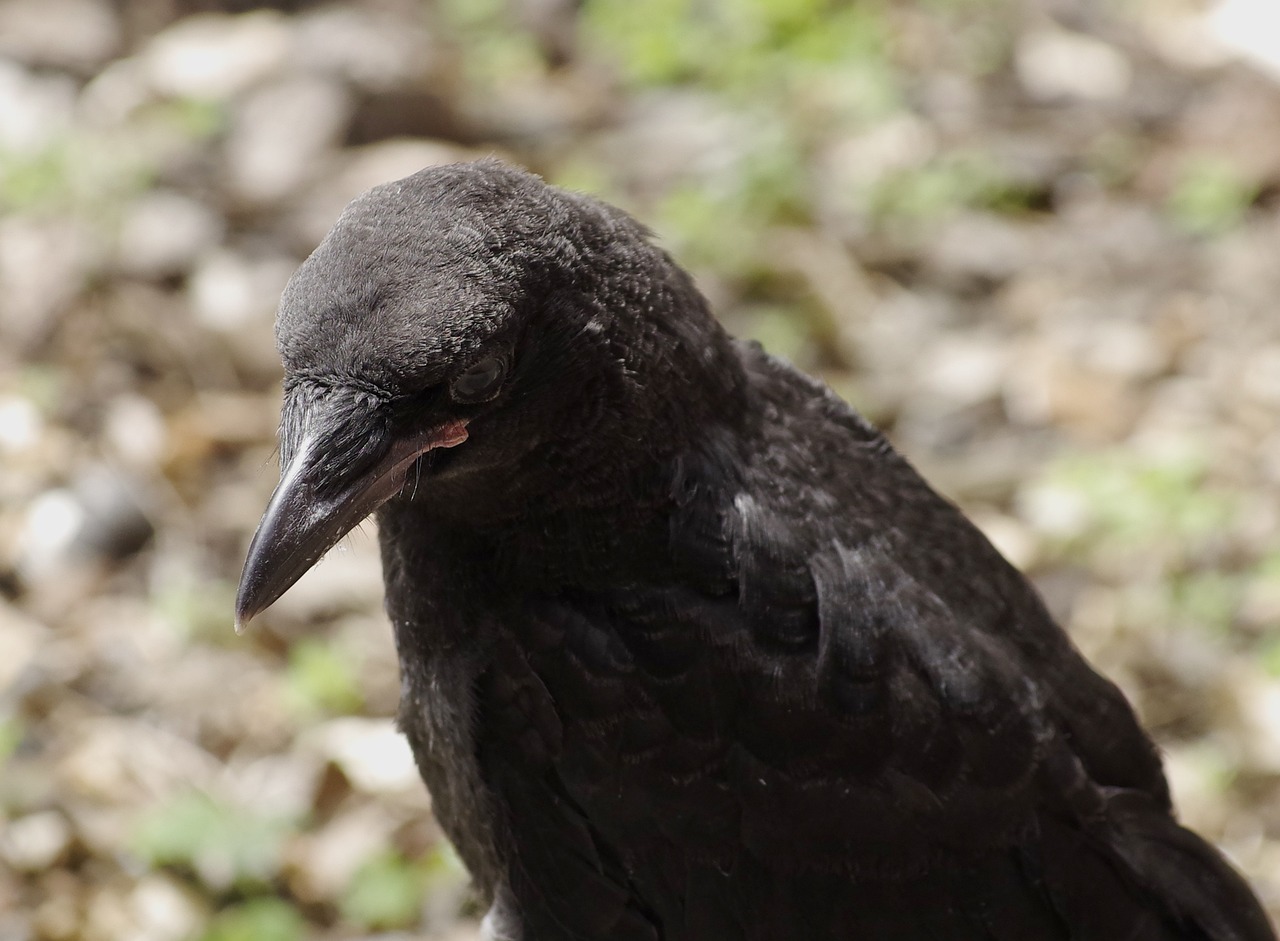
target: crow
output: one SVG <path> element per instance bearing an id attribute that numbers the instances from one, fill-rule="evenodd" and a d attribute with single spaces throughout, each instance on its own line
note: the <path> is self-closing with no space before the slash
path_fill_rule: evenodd
<path id="1" fill-rule="evenodd" d="M 399 717 L 438 816 L 489 907 L 482 931 L 502 941 L 808 941 L 823 939 L 974 941 L 1275 941 L 1265 913 L 1244 882 L 1210 845 L 1176 823 L 1157 751 L 1118 688 L 1088 667 L 1027 581 L 860 416 L 823 385 L 721 329 L 688 275 L 624 212 L 492 159 L 428 169 L 357 197 L 286 286 L 276 336 L 285 369 L 280 481 L 250 547 L 236 603 L 238 627 L 263 611 L 357 523 L 374 513 L 402 681 Z"/>

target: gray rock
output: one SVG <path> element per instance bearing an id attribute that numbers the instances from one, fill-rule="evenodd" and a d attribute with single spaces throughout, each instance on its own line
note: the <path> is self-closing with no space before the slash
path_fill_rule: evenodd
<path id="1" fill-rule="evenodd" d="M 162 278 L 183 273 L 192 267 L 198 258 L 219 243 L 224 230 L 224 221 L 213 210 L 188 196 L 174 190 L 154 190 L 141 196 L 129 206 L 122 222 L 116 247 L 117 266 L 126 273 L 153 278 Z"/>
<path id="2" fill-rule="evenodd" d="M 1119 49 L 1094 37 L 1054 27 L 1047 27 L 1028 33 L 1018 41 L 1015 56 L 1017 75 L 1026 91 L 1034 98 L 1050 101 L 1064 99 L 1108 101 L 1120 98 L 1129 90 L 1133 75 L 1132 65 Z"/>
<path id="3" fill-rule="evenodd" d="M 14 215 L 0 219 L 0 295 L 5 299 L 0 306 L 0 333 L 12 348 L 21 348 L 35 343 L 55 327 L 57 317 L 82 290 L 96 266 L 101 247 L 86 226 L 79 219 L 53 216 L 41 218 Z"/>
<path id="4" fill-rule="evenodd" d="M 314 179 L 329 151 L 340 142 L 351 113 L 352 101 L 342 87 L 332 80 L 303 77 L 277 82 L 254 91 L 237 111 L 226 149 L 229 183 L 234 195 L 251 204 L 271 204 L 281 201 Z"/>
<path id="5" fill-rule="evenodd" d="M 239 15 L 205 14 L 180 20 L 153 38 L 141 54 L 151 86 L 161 95 L 206 100 L 226 100 L 241 94 L 284 69 L 290 52 L 291 40 L 288 21 L 278 13 L 264 10 Z"/>
<path id="6" fill-rule="evenodd" d="M 54 143 L 71 128 L 76 96 L 75 84 L 69 77 L 62 75 L 38 75 L 25 69 L 16 63 L 0 57 L 0 150 L 25 155 L 38 153 Z"/>
<path id="7" fill-rule="evenodd" d="M 93 0 L 6 0 L 0 7 L 0 53 L 21 61 L 42 66 L 88 71 L 101 66 L 118 51 L 121 43 L 121 28 L 112 4 Z"/>
<path id="8" fill-rule="evenodd" d="M 441 56 L 431 35 L 420 22 L 406 20 L 369 7 L 327 6 L 301 14 L 296 21 L 293 45 L 295 59 L 306 71 L 338 76 L 361 88 L 377 91 L 387 90 L 413 83 L 441 67 Z"/>
<path id="9" fill-rule="evenodd" d="M 218 249 L 200 258 L 188 284 L 189 297 L 198 322 L 217 332 L 231 334 L 251 324 L 270 324 L 281 292 L 297 263 L 295 259 L 272 254 L 255 257 L 230 249 Z"/>
<path id="10" fill-rule="evenodd" d="M 51 810 L 39 812 L 8 821 L 0 837 L 0 854 L 8 864 L 21 871 L 30 872 L 44 871 L 55 865 L 70 847 L 73 835 L 70 826 L 60 813 Z"/>
<path id="11" fill-rule="evenodd" d="M 17 545 L 17 569 L 27 583 L 49 585 L 66 573 L 87 563 L 119 561 L 137 552 L 150 541 L 155 529 L 143 504 L 142 488 L 135 482 L 101 465 L 83 471 L 70 488 L 50 489 L 30 502 Z"/>

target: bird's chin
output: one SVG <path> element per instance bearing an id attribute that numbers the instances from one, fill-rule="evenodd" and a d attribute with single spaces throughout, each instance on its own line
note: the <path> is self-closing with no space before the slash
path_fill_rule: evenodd
<path id="1" fill-rule="evenodd" d="M 436 448 L 420 456 L 408 466 L 405 472 L 403 484 L 393 501 L 400 500 L 411 501 L 449 499 L 453 493 L 458 482 L 469 478 L 476 469 L 475 454 L 468 448 L 451 447 L 447 448 Z"/>
<path id="2" fill-rule="evenodd" d="M 384 503 L 396 496 L 413 496 L 420 482 L 435 473 L 433 462 L 442 456 L 440 449 L 451 449 L 465 442 L 468 437 L 466 420 L 456 420 L 393 444 L 389 455 L 372 471 L 361 478 L 367 488 L 358 500 L 372 504 L 360 519 L 365 518 Z"/>
<path id="3" fill-rule="evenodd" d="M 433 450 L 453 448 L 468 440 L 467 421 L 456 420 L 396 441 L 373 467 L 345 481 L 334 481 L 322 438 L 308 437 L 298 448 L 274 492 L 250 546 L 237 594 L 236 627 L 240 632 L 252 618 L 271 605 L 347 533 L 385 503 L 401 494 L 412 496 L 425 469 L 421 464 Z"/>

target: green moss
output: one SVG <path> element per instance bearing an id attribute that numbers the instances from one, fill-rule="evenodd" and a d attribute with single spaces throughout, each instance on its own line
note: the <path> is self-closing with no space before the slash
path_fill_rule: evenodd
<path id="1" fill-rule="evenodd" d="M 1259 662 L 1268 675 L 1274 678 L 1280 679 L 1280 637 L 1275 637 L 1270 639 L 1264 644 L 1259 652 Z"/>
<path id="2" fill-rule="evenodd" d="M 771 227 L 804 224 L 808 221 L 809 203 L 805 162 L 799 148 L 786 135 L 770 129 L 758 129 L 752 145 L 732 167 L 710 179 L 692 179 L 673 187 L 649 213 L 655 230 L 683 262 L 694 267 L 707 267 L 731 278 L 748 278 L 773 267 L 767 244 Z"/>
<path id="3" fill-rule="evenodd" d="M 156 590 L 151 599 L 155 611 L 164 621 L 185 638 L 221 646 L 231 646 L 239 642 L 234 632 L 232 614 L 234 610 L 235 586 L 229 582 L 210 579 L 201 580 L 191 573 L 174 573 Z"/>
<path id="4" fill-rule="evenodd" d="M 178 794 L 142 816 L 133 829 L 131 844 L 134 851 L 150 866 L 176 866 L 192 870 L 217 889 L 265 883 L 277 873 L 285 839 L 296 830 L 296 821 L 277 815 L 265 815 L 248 808 L 217 800 L 202 792 L 188 791 Z"/>
<path id="5" fill-rule="evenodd" d="M 417 922 L 422 908 L 427 882 L 427 872 L 424 864 L 410 862 L 398 853 L 383 853 L 368 861 L 357 870 L 342 898 L 340 907 L 343 917 L 350 923 L 369 929 L 409 928 Z"/>
<path id="6" fill-rule="evenodd" d="M 814 338 L 807 321 L 796 314 L 796 310 L 792 306 L 783 307 L 760 305 L 746 311 L 745 334 L 758 341 L 769 352 L 801 366 L 807 366 L 813 358 Z"/>
<path id="7" fill-rule="evenodd" d="M 443 841 L 421 860 L 410 860 L 396 852 L 379 853 L 362 865 L 355 873 L 340 902 L 341 914 L 346 921 L 363 929 L 380 930 L 412 927 L 418 922 L 427 897 L 432 893 L 458 891 L 469 882 L 470 877 L 452 847 Z"/>
<path id="8" fill-rule="evenodd" d="M 299 941 L 305 936 L 305 922 L 301 915 L 285 901 L 273 898 L 256 898 L 226 909 L 215 916 L 201 936 L 199 941 Z"/>
<path id="9" fill-rule="evenodd" d="M 225 102 L 191 98 L 179 98 L 158 102 L 142 113 L 144 120 L 177 132 L 181 137 L 195 141 L 207 140 L 224 131 L 229 121 L 228 106 Z"/>
<path id="10" fill-rule="evenodd" d="M 9 210 L 23 210 L 56 202 L 65 190 L 68 172 L 67 165 L 70 158 L 66 146 L 53 146 L 32 155 L 0 155 L 0 205 Z"/>
<path id="11" fill-rule="evenodd" d="M 1241 520 L 1240 503 L 1235 494 L 1213 483 L 1204 460 L 1194 453 L 1156 458 L 1123 452 L 1072 455 L 1057 462 L 1044 476 L 1045 496 L 1065 508 L 1064 524 L 1048 534 L 1047 547 L 1062 560 L 1087 564 L 1102 580 L 1111 580 L 1122 599 L 1122 620 L 1130 624 L 1160 625 L 1163 630 L 1189 629 L 1224 636 L 1237 624 L 1251 586 L 1249 566 L 1220 558 L 1220 548 Z"/>
<path id="12" fill-rule="evenodd" d="M 712 4 L 695 0 L 656 0 L 642 4 L 619 3 L 614 0 L 589 0 L 585 9 L 586 27 L 595 47 L 606 49 L 628 83 L 637 87 L 696 84 L 748 101 L 792 102 L 821 72 L 837 67 L 876 76 L 873 84 L 880 90 L 897 87 L 888 59 L 892 37 L 884 3 L 872 1 L 851 4 L 827 0 L 730 0 Z"/>
<path id="13" fill-rule="evenodd" d="M 1178 225 L 1191 234 L 1207 236 L 1219 235 L 1236 227 L 1242 222 L 1248 209 L 1258 195 L 1259 184 L 1245 176 L 1237 165 L 1230 161 L 1218 158 L 1201 157 L 1187 162 L 1183 167 L 1166 205 L 1167 210 Z"/>
<path id="14" fill-rule="evenodd" d="M 506 0 L 439 0 L 435 7 L 460 51 L 460 62 L 470 90 L 480 96 L 493 88 L 519 81 L 545 70 L 532 36 L 516 27 Z"/>
<path id="15" fill-rule="evenodd" d="M 1133 547 L 1148 546 L 1169 549 L 1198 542 L 1233 524 L 1239 507 L 1232 494 L 1208 485 L 1207 470 L 1203 460 L 1191 454 L 1154 460 L 1123 452 L 1069 456 L 1048 469 L 1046 481 L 1076 495 L 1087 509 L 1084 531 L 1078 537 L 1086 543 L 1114 542 Z"/>
<path id="16" fill-rule="evenodd" d="M 307 639 L 294 645 L 290 651 L 286 679 L 287 694 L 291 703 L 300 711 L 307 713 L 347 714 L 358 711 L 364 704 L 358 677 L 359 663 L 346 653 L 321 640 Z"/>
<path id="17" fill-rule="evenodd" d="M 945 217 L 965 208 L 978 208 L 1009 213 L 1025 211 L 1030 197 L 1027 190 L 1004 175 L 998 165 L 989 155 L 979 152 L 954 152 L 941 155 L 922 166 L 904 169 L 886 176 L 865 196 L 869 213 L 880 225 L 927 222 Z"/>
<path id="18" fill-rule="evenodd" d="M 0 719 L 0 767 L 15 753 L 22 741 L 24 733 L 22 723 L 15 717 L 7 716 Z"/>
<path id="19" fill-rule="evenodd" d="M 1170 604 L 1172 621 L 1216 634 L 1225 634 L 1232 626 L 1243 602 L 1244 580 L 1235 574 L 1214 571 L 1190 573 L 1172 580 Z"/>

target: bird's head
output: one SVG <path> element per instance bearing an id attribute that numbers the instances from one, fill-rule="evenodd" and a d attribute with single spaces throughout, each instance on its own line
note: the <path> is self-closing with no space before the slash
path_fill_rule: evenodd
<path id="1" fill-rule="evenodd" d="M 708 414 L 726 409 L 738 383 L 725 337 L 687 276 L 648 240 L 645 230 L 622 212 L 585 197 L 549 187 L 536 177 L 493 160 L 428 169 L 357 197 L 285 288 L 278 315 L 277 340 L 285 368 L 285 395 L 280 432 L 282 475 L 249 550 L 237 597 L 238 628 L 271 604 L 352 528 L 388 502 L 407 501 L 457 519 L 489 523 L 521 507 L 548 506 L 570 493 L 586 500 L 634 466 L 674 452 Z"/>

